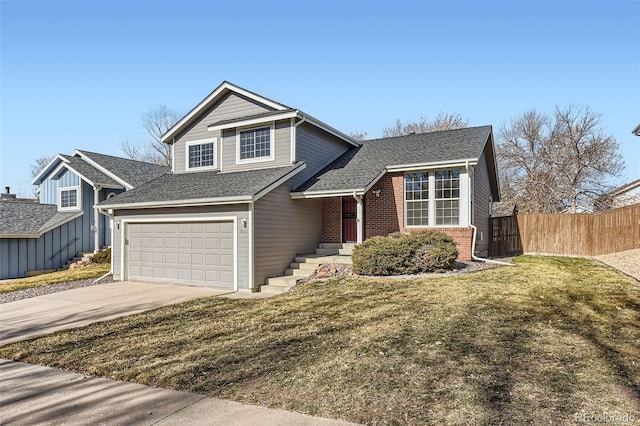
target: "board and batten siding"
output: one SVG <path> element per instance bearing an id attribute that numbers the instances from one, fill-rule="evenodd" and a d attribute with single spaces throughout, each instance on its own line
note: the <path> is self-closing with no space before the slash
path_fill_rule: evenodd
<path id="1" fill-rule="evenodd" d="M 489 223 L 491 196 L 492 196 L 486 158 L 487 150 L 485 149 L 480 158 L 477 165 L 474 167 L 473 182 L 473 225 L 477 226 L 476 245 L 476 255 L 483 257 L 488 255 L 489 244 L 491 237 L 489 234 Z"/>
<path id="2" fill-rule="evenodd" d="M 293 185 L 294 188 L 301 184 L 318 172 L 349 149 L 350 145 L 338 138 L 330 134 L 307 123 L 303 123 L 296 128 L 296 161 L 306 161 L 306 168 L 294 178 Z"/>
<path id="3" fill-rule="evenodd" d="M 231 119 L 263 113 L 274 109 L 263 105 L 243 96 L 232 93 L 215 104 L 187 129 L 176 138 L 174 149 L 174 173 L 185 173 L 186 153 L 185 142 L 220 137 L 220 132 L 212 132 L 208 131 L 208 126 L 216 122 L 223 120 Z M 216 153 L 218 160 L 218 165 L 220 165 L 220 142 L 219 140 Z"/>
<path id="4" fill-rule="evenodd" d="M 123 235 L 123 220 L 130 220 L 156 222 L 160 222 L 164 219 L 173 221 L 177 219 L 181 222 L 187 222 L 203 218 L 230 217 L 237 217 L 237 227 L 236 231 L 237 241 L 238 289 L 247 290 L 252 288 L 249 277 L 249 225 L 244 229 L 242 219 L 249 221 L 249 210 L 247 204 L 235 204 L 233 205 L 172 208 L 164 208 L 137 210 L 116 210 L 114 218 L 114 239 L 112 247 L 112 256 L 114 280 L 121 280 L 122 239 Z"/>
<path id="5" fill-rule="evenodd" d="M 292 181 L 288 181 L 254 203 L 254 280 L 256 287 L 264 284 L 267 278 L 283 275 L 284 271 L 293 260 L 297 254 L 312 253 L 321 240 L 321 230 L 322 210 L 321 199 L 310 199 L 292 200 L 290 196 Z"/>
<path id="6" fill-rule="evenodd" d="M 58 200 L 58 189 L 61 188 L 78 186 L 80 182 L 79 176 L 70 170 L 67 170 L 61 175 L 59 179 L 52 179 L 50 175 L 39 185 L 40 193 L 39 198 L 41 204 L 57 204 Z"/>
<path id="7" fill-rule="evenodd" d="M 83 246 L 90 238 L 83 225 L 83 217 L 81 216 L 54 229 L 47 232 L 38 238 L 6 238 L 0 239 L 0 279 L 17 278 L 25 277 L 28 271 L 58 269 L 64 265 L 80 251 L 83 251 Z"/>

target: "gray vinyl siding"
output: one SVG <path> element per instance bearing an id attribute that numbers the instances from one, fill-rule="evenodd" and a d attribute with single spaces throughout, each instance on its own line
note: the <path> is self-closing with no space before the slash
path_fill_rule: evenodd
<path id="1" fill-rule="evenodd" d="M 125 210 L 115 211 L 114 224 L 114 240 L 112 246 L 112 257 L 114 276 L 114 280 L 122 280 L 122 242 L 123 220 L 129 220 L 133 219 L 140 220 L 149 219 L 157 222 L 163 219 L 171 220 L 178 219 L 185 222 L 202 217 L 211 217 L 213 221 L 217 217 L 237 217 L 237 241 L 238 289 L 251 289 L 249 274 L 249 234 L 247 229 L 243 228 L 242 219 L 249 221 L 249 210 L 246 204 L 238 205 L 214 206 L 151 209 L 139 210 Z"/>
<path id="2" fill-rule="evenodd" d="M 473 182 L 473 224 L 477 227 L 476 246 L 476 254 L 482 257 L 487 255 L 490 238 L 489 231 L 489 211 L 491 196 L 491 191 L 486 158 L 486 150 L 481 156 L 477 164 L 474 169 Z"/>
<path id="3" fill-rule="evenodd" d="M 296 187 L 314 175 L 332 161 L 348 150 L 350 146 L 343 141 L 334 136 L 307 123 L 303 123 L 296 128 L 296 161 L 306 161 L 306 168 L 300 174 L 296 176 L 293 186 Z"/>
<path id="4" fill-rule="evenodd" d="M 214 105 L 195 122 L 187 130 L 177 137 L 174 149 L 174 173 L 185 173 L 186 155 L 185 142 L 197 140 L 208 139 L 220 136 L 220 132 L 212 132 L 208 131 L 208 126 L 218 121 L 253 115 L 273 110 L 273 109 L 237 94 L 233 93 Z M 218 142 L 218 165 L 220 165 L 220 142 Z"/>
<path id="5" fill-rule="evenodd" d="M 254 206 L 254 280 L 256 287 L 265 284 L 265 280 L 270 277 L 281 276 L 297 254 L 313 253 L 321 239 L 321 199 L 294 200 L 290 199 L 291 182 L 289 181 L 274 190 L 256 202 Z"/>
<path id="6" fill-rule="evenodd" d="M 57 204 L 58 200 L 58 188 L 79 186 L 80 178 L 74 172 L 67 170 L 60 178 L 55 180 L 49 176 L 40 184 L 40 202 L 43 204 Z"/>
<path id="7" fill-rule="evenodd" d="M 275 141 L 271 142 L 272 149 L 275 149 L 274 154 L 274 160 L 270 161 L 242 163 L 237 165 L 237 144 L 236 129 L 229 129 L 224 131 L 222 142 L 222 172 L 228 172 L 249 170 L 261 168 L 287 166 L 291 164 L 291 128 L 290 120 L 282 120 L 275 123 Z M 267 127 L 273 123 L 266 123 L 250 127 L 251 128 L 256 128 Z"/>
<path id="8" fill-rule="evenodd" d="M 89 232 L 84 232 L 85 228 L 82 225 L 84 219 L 82 216 L 47 232 L 38 238 L 8 238 L 0 239 L 0 279 L 17 278 L 25 277 L 28 271 L 58 269 L 64 265 L 80 251 L 86 251 L 84 244 L 89 242 Z"/>

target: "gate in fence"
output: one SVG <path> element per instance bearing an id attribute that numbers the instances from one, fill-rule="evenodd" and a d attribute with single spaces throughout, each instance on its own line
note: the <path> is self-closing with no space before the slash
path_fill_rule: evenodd
<path id="1" fill-rule="evenodd" d="M 490 231 L 491 239 L 489 247 L 489 257 L 503 257 L 519 255 L 523 253 L 521 240 L 518 225 L 517 215 L 511 216 L 497 217 L 490 218 Z"/>

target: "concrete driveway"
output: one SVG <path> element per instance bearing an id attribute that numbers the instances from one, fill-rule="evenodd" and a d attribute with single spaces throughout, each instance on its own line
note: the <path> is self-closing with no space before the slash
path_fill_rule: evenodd
<path id="1" fill-rule="evenodd" d="M 132 282 L 115 282 L 70 290 L 21 300 L 0 305 L 0 345 L 51 333 L 60 330 L 78 327 L 95 322 L 111 319 L 168 305 L 203 297 L 229 295 L 229 291 L 209 288 Z M 231 293 L 231 295 L 243 297 L 243 293 Z"/>

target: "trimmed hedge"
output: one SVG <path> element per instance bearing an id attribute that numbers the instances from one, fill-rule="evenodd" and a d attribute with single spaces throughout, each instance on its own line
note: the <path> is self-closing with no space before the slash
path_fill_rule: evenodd
<path id="1" fill-rule="evenodd" d="M 111 263 L 111 248 L 109 248 L 94 254 L 91 258 L 91 263 L 99 263 L 97 264 L 106 263 Z"/>
<path id="2" fill-rule="evenodd" d="M 354 273 L 364 275 L 383 275 L 381 276 L 411 274 L 451 270 L 455 265 L 458 254 L 455 243 L 452 238 L 441 232 L 428 230 L 426 231 L 405 234 L 397 232 L 385 237 L 376 236 L 368 239 L 355 248 L 352 256 Z"/>

